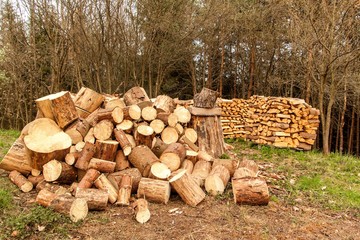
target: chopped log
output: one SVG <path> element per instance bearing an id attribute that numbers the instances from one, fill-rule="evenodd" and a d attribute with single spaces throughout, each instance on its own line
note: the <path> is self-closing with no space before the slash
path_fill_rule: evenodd
<path id="1" fill-rule="evenodd" d="M 178 122 L 186 124 L 186 123 L 190 122 L 191 118 L 191 114 L 185 107 L 179 106 L 181 107 L 177 107 L 174 111 L 174 114 L 177 116 Z"/>
<path id="2" fill-rule="evenodd" d="M 100 108 L 96 110 L 97 112 L 96 121 L 99 122 L 103 120 L 108 120 L 113 123 L 113 119 L 112 114 L 113 110 Z"/>
<path id="3" fill-rule="evenodd" d="M 131 193 L 132 191 L 133 180 L 132 176 L 128 175 L 123 175 L 121 179 L 121 181 L 119 185 L 119 189 L 118 196 L 117 200 L 116 205 L 127 206 L 131 205 L 130 204 Z"/>
<path id="4" fill-rule="evenodd" d="M 94 144 L 95 142 L 94 132 L 94 128 L 92 128 L 94 127 L 90 128 L 88 132 L 84 138 L 84 142 L 90 142 Z"/>
<path id="5" fill-rule="evenodd" d="M 77 188 L 75 192 L 75 197 L 84 199 L 87 201 L 88 209 L 91 210 L 96 210 L 98 211 L 105 210 L 107 206 L 108 200 L 108 195 L 107 191 L 99 189 L 89 188 Z"/>
<path id="6" fill-rule="evenodd" d="M 193 162 L 187 159 L 186 159 L 182 162 L 181 169 L 185 169 L 189 175 L 192 174 L 193 169 L 194 165 Z"/>
<path id="7" fill-rule="evenodd" d="M 32 169 L 31 171 L 31 175 L 34 176 L 39 176 L 41 173 L 41 171 L 37 169 Z"/>
<path id="8" fill-rule="evenodd" d="M 151 106 L 147 106 L 149 107 L 144 107 L 141 112 L 141 117 L 146 121 L 151 121 L 155 119 L 157 115 L 157 112 L 155 108 Z"/>
<path id="9" fill-rule="evenodd" d="M 122 150 L 118 150 L 116 154 L 115 161 L 116 165 L 115 166 L 115 170 L 113 171 L 120 171 L 126 169 L 130 167 L 130 163 L 124 154 Z"/>
<path id="10" fill-rule="evenodd" d="M 44 180 L 39 182 L 36 186 L 36 191 L 38 191 L 38 192 L 44 189 L 48 190 L 57 195 L 65 194 L 69 193 L 68 189 L 67 189 L 64 187 L 54 183 L 51 183 L 47 182 L 44 178 Z"/>
<path id="11" fill-rule="evenodd" d="M 233 178 L 232 181 L 233 195 L 234 193 L 234 200 L 236 204 L 262 205 L 267 205 L 270 199 L 269 194 L 268 187 L 265 180 L 257 177 L 247 177 L 243 178 Z"/>
<path id="12" fill-rule="evenodd" d="M 150 212 L 148 208 L 148 202 L 144 199 L 138 199 L 132 204 L 132 208 L 133 208 L 135 213 L 135 217 L 136 221 L 142 224 L 147 222 L 150 218 L 151 215 Z"/>
<path id="13" fill-rule="evenodd" d="M 120 129 L 116 129 L 115 127 L 114 131 L 114 135 L 116 139 L 119 143 L 119 144 L 122 149 L 125 156 L 128 156 L 132 151 L 132 147 L 129 140 L 126 135 L 124 131 Z"/>
<path id="14" fill-rule="evenodd" d="M 187 145 L 189 148 L 196 152 L 200 151 L 199 150 L 199 147 L 191 141 L 184 135 L 180 138 L 180 141 Z"/>
<path id="15" fill-rule="evenodd" d="M 85 121 L 88 122 L 91 127 L 94 127 L 98 121 L 98 114 L 100 110 L 100 109 L 101 108 L 97 109 L 90 114 L 85 118 Z"/>
<path id="16" fill-rule="evenodd" d="M 79 169 L 86 170 L 88 169 L 88 165 L 91 159 L 94 155 L 96 151 L 96 149 L 95 144 L 88 142 L 86 142 L 84 147 L 79 155 L 79 156 L 75 164 L 75 167 Z"/>
<path id="17" fill-rule="evenodd" d="M 123 100 L 119 98 L 113 98 L 111 99 L 105 99 L 104 105 L 105 109 L 114 109 L 118 107 L 121 108 L 125 108 L 126 106 Z"/>
<path id="18" fill-rule="evenodd" d="M 177 123 L 174 128 L 175 128 L 179 136 L 182 136 L 184 132 L 184 130 L 183 126 L 179 123 Z"/>
<path id="19" fill-rule="evenodd" d="M 145 145 L 151 148 L 154 134 L 154 130 L 149 126 L 145 125 L 145 123 L 142 124 L 137 126 L 136 129 L 133 134 L 136 145 Z"/>
<path id="20" fill-rule="evenodd" d="M 114 172 L 116 163 L 111 161 L 96 158 L 92 158 L 89 163 L 88 165 L 88 169 L 95 169 L 99 171 L 99 172 L 106 173 L 110 173 Z"/>
<path id="21" fill-rule="evenodd" d="M 46 118 L 41 118 L 33 121 L 31 126 L 29 128 L 28 133 L 24 138 L 24 142 L 27 150 L 27 154 L 33 168 L 41 170 L 43 165 L 52 159 L 56 159 L 60 161 L 64 160 L 65 156 L 69 151 L 72 144 L 72 140 L 67 134 L 63 132 L 53 120 Z"/>
<path id="22" fill-rule="evenodd" d="M 94 169 L 88 169 L 85 174 L 82 178 L 77 187 L 80 188 L 91 188 L 94 183 L 95 180 L 100 176 L 100 172 L 98 170 Z"/>
<path id="23" fill-rule="evenodd" d="M 222 194 L 224 191 L 230 179 L 230 175 L 229 170 L 225 167 L 221 165 L 216 165 L 218 166 L 213 167 L 209 175 L 205 180 L 205 188 L 206 190 L 209 194 L 214 196 L 218 194 Z"/>
<path id="24" fill-rule="evenodd" d="M 133 126 L 133 122 L 130 120 L 126 120 L 126 119 L 124 120 L 119 124 L 116 125 L 116 129 L 121 130 L 123 130 L 125 132 L 130 132 L 132 130 Z"/>
<path id="25" fill-rule="evenodd" d="M 141 117 L 141 110 L 139 106 L 137 105 L 132 105 L 128 106 L 123 109 L 124 119 L 129 120 L 139 120 Z"/>
<path id="26" fill-rule="evenodd" d="M 59 127 L 63 129 L 73 122 L 79 117 L 75 107 L 75 105 L 71 98 L 69 91 L 63 91 L 58 93 L 45 96 L 34 101 L 37 103 L 38 110 L 43 113 L 44 116 L 49 116 L 49 119 L 55 120 Z"/>
<path id="27" fill-rule="evenodd" d="M 154 179 L 148 178 L 142 178 L 139 184 L 137 193 L 137 197 L 140 198 L 144 198 L 151 202 L 167 204 L 169 200 L 171 191 L 170 185 L 168 181 Z"/>
<path id="28" fill-rule="evenodd" d="M 173 112 L 175 108 L 175 104 L 174 100 L 170 97 L 166 95 L 159 95 L 158 97 L 157 95 L 155 102 L 154 101 L 154 106 L 156 109 L 166 113 L 171 113 Z"/>
<path id="29" fill-rule="evenodd" d="M 176 143 L 178 141 L 179 137 L 177 132 L 175 128 L 173 127 L 168 126 L 162 131 L 161 136 L 162 141 L 166 144 Z"/>
<path id="30" fill-rule="evenodd" d="M 210 172 L 211 168 L 211 162 L 209 162 L 204 160 L 200 160 L 195 163 L 192 174 L 191 175 L 192 177 L 196 182 L 199 186 L 203 186 L 205 182 L 205 180 L 208 176 Z"/>
<path id="31" fill-rule="evenodd" d="M 85 142 L 81 141 L 82 142 L 78 142 L 74 147 L 75 147 L 76 152 L 81 152 L 85 146 Z"/>
<path id="32" fill-rule="evenodd" d="M 77 177 L 77 173 L 76 169 L 72 166 L 65 163 L 66 162 L 61 162 L 54 159 L 43 165 L 43 171 L 44 179 L 49 182 L 53 182 L 56 181 L 60 183 L 69 184 L 75 181 Z"/>
<path id="33" fill-rule="evenodd" d="M 304 150 L 310 151 L 312 149 L 312 145 L 306 143 L 300 142 L 298 146 L 297 147 Z"/>
<path id="34" fill-rule="evenodd" d="M 154 154 L 158 157 L 160 157 L 163 152 L 168 146 L 168 144 L 165 144 L 160 138 L 156 137 L 154 139 L 153 137 L 152 145 L 151 149 Z"/>
<path id="35" fill-rule="evenodd" d="M 89 123 L 82 119 L 78 119 L 67 127 L 65 131 L 71 138 L 72 140 L 72 144 L 75 144 L 83 140 L 90 128 L 90 127 Z"/>
<path id="36" fill-rule="evenodd" d="M 199 151 L 197 156 L 198 160 L 202 160 L 210 162 L 212 162 L 216 159 L 213 157 L 205 151 Z"/>
<path id="37" fill-rule="evenodd" d="M 165 127 L 165 126 L 164 122 L 159 119 L 155 119 L 151 121 L 150 126 L 152 128 L 156 135 L 157 134 L 158 134 L 162 132 Z"/>
<path id="38" fill-rule="evenodd" d="M 198 137 L 198 145 L 200 151 L 204 151 L 216 158 L 219 158 L 225 151 L 224 142 L 224 138 L 221 126 L 220 117 L 218 116 L 213 116 L 205 117 L 192 115 L 192 119 L 193 127 L 197 133 Z"/>
<path id="39" fill-rule="evenodd" d="M 116 189 L 107 178 L 104 174 L 100 174 L 100 176 L 94 181 L 94 185 L 99 189 L 106 190 L 108 194 L 109 198 L 108 201 L 111 203 L 115 203 L 117 200 L 118 195 L 118 191 Z"/>
<path id="40" fill-rule="evenodd" d="M 127 134 L 125 134 L 127 139 L 128 139 L 129 142 L 132 148 L 132 149 L 136 147 L 136 143 L 134 138 L 133 135 Z"/>
<path id="41" fill-rule="evenodd" d="M 138 185 L 142 177 L 141 173 L 140 173 L 139 169 L 135 168 L 129 168 L 124 170 L 112 173 L 111 173 L 107 176 L 108 178 L 115 187 L 118 187 L 121 181 L 122 177 L 122 176 L 127 175 L 131 176 L 133 180 L 132 189 L 132 193 L 134 193 L 137 191 Z"/>
<path id="42" fill-rule="evenodd" d="M 237 178 L 252 177 L 256 177 L 256 172 L 255 172 L 250 169 L 246 167 L 238 167 L 240 168 L 236 169 L 235 174 L 234 172 L 233 178 Z"/>
<path id="43" fill-rule="evenodd" d="M 140 146 L 135 147 L 132 151 L 128 157 L 129 161 L 133 164 L 132 165 L 139 169 L 143 177 L 148 177 L 150 170 L 152 164 L 159 161 L 159 158 L 151 151 L 149 147 L 142 145 L 138 145 Z"/>
<path id="44" fill-rule="evenodd" d="M 77 222 L 86 218 L 88 211 L 88 206 L 86 200 L 82 198 L 75 198 L 70 195 L 62 194 L 64 195 L 57 195 L 43 188 L 37 195 L 36 202 L 42 206 L 49 207 L 60 213 L 68 215 L 73 222 Z"/>
<path id="45" fill-rule="evenodd" d="M 202 108 L 206 108 L 210 109 L 215 107 L 216 101 L 219 94 L 218 92 L 207 88 L 203 88 L 200 93 L 194 95 L 194 106 L 197 107 Z"/>
<path id="46" fill-rule="evenodd" d="M 167 113 L 161 112 L 157 114 L 157 119 L 158 119 L 164 122 L 164 124 L 169 126 L 171 127 L 175 127 L 175 126 L 178 122 L 178 118 L 176 114 L 172 113 Z"/>
<path id="47" fill-rule="evenodd" d="M 234 175 L 235 171 L 239 166 L 239 162 L 238 160 L 228 159 L 214 159 L 212 167 L 213 168 L 218 165 L 221 165 L 227 168 L 229 171 L 231 178 Z"/>
<path id="48" fill-rule="evenodd" d="M 33 185 L 35 187 L 42 181 L 44 180 L 44 176 L 43 175 L 35 176 L 30 175 L 29 177 L 28 175 L 28 179 Z"/>
<path id="49" fill-rule="evenodd" d="M 239 167 L 243 167 L 247 168 L 252 171 L 256 174 L 258 172 L 259 168 L 255 161 L 246 159 L 242 160 L 239 164 Z"/>
<path id="50" fill-rule="evenodd" d="M 33 188 L 33 184 L 25 177 L 19 172 L 15 170 L 12 170 L 9 175 L 9 179 L 23 192 L 30 192 Z"/>
<path id="51" fill-rule="evenodd" d="M 135 104 L 137 104 L 144 101 L 148 101 L 150 100 L 147 94 L 143 88 L 141 87 L 134 87 L 130 89 L 123 95 L 123 99 L 126 105 L 129 106 Z"/>
<path id="52" fill-rule="evenodd" d="M 112 140 L 107 140 L 101 141 L 103 140 L 98 140 L 95 145 L 96 149 L 96 151 L 94 155 L 95 158 L 104 159 L 102 160 L 114 161 L 116 153 L 118 148 L 119 142 Z"/>
<path id="53" fill-rule="evenodd" d="M 114 128 L 114 126 L 112 122 L 108 120 L 103 120 L 99 122 L 94 126 L 94 137 L 99 140 L 105 140 L 110 139 Z"/>
<path id="54" fill-rule="evenodd" d="M 169 181 L 171 185 L 179 195 L 185 203 L 193 207 L 194 207 L 200 203 L 205 197 L 205 193 L 203 191 L 191 176 L 192 175 L 188 175 L 185 169 L 180 169 L 182 170 L 175 171 Z"/>
<path id="55" fill-rule="evenodd" d="M 199 153 L 191 150 L 186 150 L 186 159 L 190 160 L 194 165 L 197 161 L 199 159 L 197 158 L 198 154 Z"/>
<path id="56" fill-rule="evenodd" d="M 159 159 L 159 160 L 167 166 L 171 171 L 175 171 L 176 170 L 180 167 L 183 160 L 185 159 L 186 155 L 186 151 L 184 146 L 180 143 L 171 143 L 164 151 L 161 155 Z"/>
<path id="57" fill-rule="evenodd" d="M 122 108 L 118 107 L 114 108 L 116 109 L 113 109 L 111 114 L 113 121 L 117 124 L 121 123 L 123 121 L 124 117 L 124 113 Z"/>
<path id="58" fill-rule="evenodd" d="M 74 100 L 75 104 L 78 108 L 82 109 L 90 113 L 94 112 L 103 102 L 104 100 L 104 96 L 91 89 L 83 87 L 82 87 L 77 94 Z"/>
<path id="59" fill-rule="evenodd" d="M 12 145 L 8 152 L 0 162 L 0 169 L 3 169 L 7 171 L 17 170 L 19 172 L 25 175 L 27 175 L 31 172 L 32 168 L 30 165 L 30 162 L 27 156 L 24 143 L 22 139 L 18 138 Z"/>
<path id="60" fill-rule="evenodd" d="M 185 136 L 190 142 L 195 143 L 196 143 L 198 137 L 197 136 L 197 132 L 192 128 L 186 128 L 184 134 Z"/>
<path id="61" fill-rule="evenodd" d="M 152 164 L 149 175 L 149 178 L 159 179 L 162 180 L 166 179 L 170 176 L 171 172 L 167 165 L 161 162 L 154 162 L 156 163 Z"/>
<path id="62" fill-rule="evenodd" d="M 141 110 L 145 108 L 146 107 L 152 107 L 153 106 L 153 102 L 151 101 L 144 101 L 136 104 L 139 106 Z"/>

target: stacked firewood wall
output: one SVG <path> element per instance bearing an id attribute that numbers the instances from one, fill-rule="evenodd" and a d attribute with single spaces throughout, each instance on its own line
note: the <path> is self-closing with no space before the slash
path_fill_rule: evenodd
<path id="1" fill-rule="evenodd" d="M 257 96 L 253 96 L 248 100 L 240 99 L 227 100 L 223 99 L 218 100 L 218 105 L 222 110 L 221 120 L 223 132 L 225 138 L 240 138 L 252 141 L 261 144 L 272 145 L 276 147 L 293 148 L 305 150 L 311 150 L 316 138 L 319 125 L 319 110 L 312 107 L 303 100 L 294 98 L 271 97 Z"/>

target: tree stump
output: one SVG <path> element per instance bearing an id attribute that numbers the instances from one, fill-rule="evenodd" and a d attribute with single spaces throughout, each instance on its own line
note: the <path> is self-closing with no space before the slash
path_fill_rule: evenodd
<path id="1" fill-rule="evenodd" d="M 194 107 L 203 108 L 208 108 L 210 109 L 215 107 L 216 102 L 217 98 L 219 95 L 219 93 L 210 89 L 206 88 L 203 88 L 200 93 L 194 95 Z"/>
<path id="2" fill-rule="evenodd" d="M 8 152 L 0 162 L 0 168 L 5 170 L 8 171 L 16 170 L 21 173 L 25 175 L 27 175 L 31 172 L 32 168 L 30 165 L 30 162 L 27 156 L 25 146 L 23 141 L 19 137 L 12 145 Z"/>

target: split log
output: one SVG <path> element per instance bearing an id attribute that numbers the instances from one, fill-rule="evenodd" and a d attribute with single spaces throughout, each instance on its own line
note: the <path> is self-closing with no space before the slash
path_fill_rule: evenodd
<path id="1" fill-rule="evenodd" d="M 77 222 L 81 220 L 85 219 L 88 213 L 88 206 L 86 200 L 82 198 L 75 198 L 70 195 L 57 195 L 43 188 L 38 194 L 36 198 L 36 202 L 41 205 L 45 207 L 49 207 L 60 213 L 68 215 L 73 222 Z"/>
<path id="2" fill-rule="evenodd" d="M 191 149 L 196 152 L 200 151 L 199 150 L 199 147 L 190 140 L 184 135 L 180 138 L 180 142 L 184 143 L 185 144 Z"/>
<path id="3" fill-rule="evenodd" d="M 151 121 L 155 119 L 157 115 L 157 112 L 155 108 L 151 106 L 147 106 L 149 107 L 144 107 L 141 112 L 141 117 L 146 121 Z"/>
<path id="4" fill-rule="evenodd" d="M 118 148 L 119 142 L 112 140 L 107 140 L 101 141 L 103 140 L 98 140 L 95 145 L 96 149 L 94 156 L 96 158 L 97 158 L 110 161 L 114 161 L 116 153 Z"/>
<path id="5" fill-rule="evenodd" d="M 194 207 L 200 203 L 205 197 L 205 193 L 204 192 L 190 175 L 188 175 L 185 169 L 180 169 L 182 170 L 175 171 L 169 181 L 171 185 L 179 195 L 185 203 L 193 207 Z"/>
<path id="6" fill-rule="evenodd" d="M 132 151 L 132 147 L 129 140 L 126 135 L 124 131 L 120 129 L 116 129 L 115 127 L 114 131 L 114 135 L 116 139 L 119 143 L 119 144 L 122 149 L 125 156 L 128 156 Z"/>
<path id="7" fill-rule="evenodd" d="M 79 117 L 75 107 L 75 105 L 71 98 L 69 91 L 63 91 L 58 93 L 45 96 L 39 99 L 35 100 L 39 111 L 45 116 L 52 120 L 55 120 L 59 127 L 63 129 L 73 122 Z"/>
<path id="8" fill-rule="evenodd" d="M 148 177 L 150 170 L 152 164 L 159 161 L 159 158 L 151 151 L 149 147 L 142 145 L 138 145 L 140 146 L 135 147 L 132 151 L 128 157 L 129 161 L 133 164 L 132 165 L 139 169 L 139 170 L 144 177 Z"/>
<path id="9" fill-rule="evenodd" d="M 268 187 L 265 180 L 257 177 L 247 177 L 243 178 L 233 178 L 232 181 L 233 195 L 234 193 L 234 200 L 236 204 L 262 205 L 267 205 L 270 199 L 269 194 Z"/>
<path id="10" fill-rule="evenodd" d="M 12 170 L 9 175 L 9 179 L 23 192 L 30 192 L 33 188 L 33 184 L 25 177 L 19 172 L 15 170 Z"/>
<path id="11" fill-rule="evenodd" d="M 124 175 L 128 175 L 132 177 L 133 181 L 132 188 L 132 193 L 134 193 L 136 192 L 140 181 L 142 177 L 141 173 L 140 173 L 139 169 L 135 168 L 129 168 L 124 170 L 112 173 L 111 173 L 107 176 L 109 180 L 113 185 L 114 186 L 118 188 L 121 182 L 121 180 Z"/>
<path id="12" fill-rule="evenodd" d="M 94 130 L 93 126 L 92 128 L 90 128 L 88 132 L 84 138 L 84 142 L 88 142 L 95 143 Z"/>
<path id="13" fill-rule="evenodd" d="M 95 180 L 100 176 L 100 172 L 98 170 L 94 169 L 88 169 L 85 174 L 82 178 L 77 187 L 80 188 L 91 188 L 94 183 Z"/>
<path id="14" fill-rule="evenodd" d="M 129 142 L 132 148 L 132 149 L 136 147 L 136 143 L 134 138 L 133 135 L 127 134 L 125 134 L 127 139 L 128 139 Z"/>
<path id="15" fill-rule="evenodd" d="M 191 175 L 194 180 L 199 186 L 203 186 L 205 182 L 205 180 L 208 176 L 210 172 L 211 168 L 211 162 L 209 162 L 204 160 L 200 160 L 195 163 L 192 174 Z"/>
<path id="16" fill-rule="evenodd" d="M 174 114 L 177 116 L 178 122 L 186 124 L 186 123 L 190 122 L 191 118 L 191 113 L 190 115 L 189 109 L 188 111 L 185 107 L 179 106 L 181 107 L 177 107 L 174 111 Z"/>
<path id="17" fill-rule="evenodd" d="M 154 104 L 154 106 L 156 109 L 166 113 L 172 113 L 174 110 L 176 105 L 175 104 L 174 100 L 170 97 L 166 95 L 160 95 L 156 97 Z"/>
<path id="18" fill-rule="evenodd" d="M 132 209 L 133 207 L 135 214 L 135 220 L 142 224 L 145 223 L 149 220 L 151 215 L 149 210 L 148 207 L 148 202 L 144 199 L 137 199 L 132 205 Z"/>
<path id="19" fill-rule="evenodd" d="M 118 107 L 121 108 L 125 108 L 126 106 L 123 100 L 119 98 L 112 98 L 110 99 L 105 99 L 104 105 L 105 109 L 114 109 Z"/>
<path id="20" fill-rule="evenodd" d="M 162 141 L 166 144 L 176 143 L 178 141 L 179 137 L 179 136 L 175 128 L 173 127 L 168 126 L 162 131 L 161 136 Z"/>
<path id="21" fill-rule="evenodd" d="M 118 107 L 114 108 L 116 109 L 113 109 L 111 114 L 113 121 L 117 124 L 121 123 L 123 121 L 124 117 L 124 113 L 122 108 Z"/>
<path id="22" fill-rule="evenodd" d="M 24 138 L 24 142 L 27 150 L 27 154 L 33 168 L 41 170 L 43 165 L 52 159 L 56 159 L 60 161 L 64 160 L 65 156 L 69 151 L 72 144 L 72 140 L 67 134 L 63 132 L 53 120 L 46 118 L 41 118 L 33 121 L 29 128 L 28 133 Z"/>
<path id="23" fill-rule="evenodd" d="M 60 183 L 69 184 L 75 181 L 77 177 L 77 173 L 76 169 L 72 166 L 65 163 L 66 162 L 61 162 L 54 159 L 43 165 L 43 171 L 44 179 L 49 182 L 53 182 L 56 181 Z"/>
<path id="24" fill-rule="evenodd" d="M 238 160 L 228 159 L 214 159 L 212 167 L 213 168 L 219 165 L 221 165 L 227 168 L 229 171 L 231 178 L 234 175 L 235 171 L 239 166 L 239 162 Z"/>
<path id="25" fill-rule="evenodd" d="M 94 185 L 99 189 L 106 190 L 108 194 L 109 198 L 108 201 L 111 203 L 115 203 L 117 200 L 118 195 L 118 191 L 116 189 L 107 178 L 104 174 L 100 174 L 100 176 L 94 181 Z"/>
<path id="26" fill-rule="evenodd" d="M 230 179 L 230 175 L 229 170 L 225 167 L 221 165 L 216 165 L 218 166 L 213 167 L 209 175 L 205 180 L 205 188 L 208 193 L 214 196 L 218 194 L 222 194 L 224 191 Z"/>
<path id="27" fill-rule="evenodd" d="M 87 201 L 88 209 L 91 210 L 96 210 L 98 211 L 105 210 L 107 206 L 108 200 L 108 195 L 107 191 L 99 189 L 89 188 L 77 188 L 75 192 L 75 197 L 84 199 Z"/>
<path id="28" fill-rule="evenodd" d="M 197 161 L 198 159 L 197 155 L 198 157 L 198 152 L 197 152 L 190 150 L 186 150 L 186 159 L 190 160 L 194 165 Z"/>
<path id="29" fill-rule="evenodd" d="M 176 170 L 180 167 L 183 160 L 185 159 L 186 155 L 186 151 L 184 146 L 180 143 L 171 143 L 164 151 L 159 158 L 160 162 L 164 163 L 171 171 L 175 171 Z"/>
<path id="30" fill-rule="evenodd" d="M 203 88 L 200 93 L 194 95 L 194 107 L 205 108 L 206 108 L 210 109 L 215 107 L 216 101 L 219 94 L 218 92 L 207 88 Z"/>
<path id="31" fill-rule="evenodd" d="M 118 196 L 116 204 L 118 205 L 125 206 L 129 206 L 130 204 L 131 193 L 132 191 L 133 180 L 132 176 L 128 175 L 123 175 L 121 179 L 121 181 L 119 185 L 119 189 Z"/>
<path id="32" fill-rule="evenodd" d="M 169 200 L 171 191 L 170 185 L 168 181 L 154 179 L 146 178 L 142 178 L 139 184 L 137 193 L 137 197 L 140 198 L 144 198 L 148 200 L 149 202 L 162 203 L 167 204 Z"/>
<path id="33" fill-rule="evenodd" d="M 0 162 L 0 169 L 3 169 L 7 171 L 17 170 L 19 172 L 25 175 L 27 175 L 31 172 L 32 168 L 30 165 L 30 162 L 26 153 L 26 151 L 24 143 L 22 139 L 18 138 L 12 145 L 8 152 Z"/>
<path id="34" fill-rule="evenodd" d="M 89 163 L 88 165 L 88 169 L 95 169 L 99 171 L 99 172 L 106 173 L 110 173 L 114 172 L 116 163 L 111 161 L 96 158 L 92 158 Z"/>
<path id="35" fill-rule="evenodd" d="M 137 104 L 144 101 L 148 101 L 150 100 L 147 94 L 143 88 L 141 87 L 134 87 L 130 89 L 123 95 L 123 99 L 126 105 L 129 106 L 135 104 Z"/>
<path id="36" fill-rule="evenodd" d="M 159 119 L 155 119 L 151 121 L 150 126 L 152 128 L 156 135 L 157 134 L 158 134 L 162 132 L 165 127 L 165 126 L 164 122 Z"/>
<path id="37" fill-rule="evenodd" d="M 151 149 L 154 154 L 158 157 L 162 156 L 161 155 L 168 146 L 168 144 L 165 144 L 160 138 L 156 137 L 154 139 L 153 137 L 152 145 Z"/>
<path id="38" fill-rule="evenodd" d="M 254 172 L 250 169 L 246 167 L 238 167 L 240 168 L 236 169 L 235 174 L 234 172 L 233 178 L 237 178 L 252 177 L 256 177 L 256 173 Z"/>
<path id="39" fill-rule="evenodd" d="M 77 94 L 74 100 L 75 104 L 77 107 L 90 113 L 94 112 L 96 109 L 100 107 L 104 100 L 104 96 L 91 89 L 83 87 L 82 87 Z"/>
<path id="40" fill-rule="evenodd" d="M 186 128 L 184 132 L 185 137 L 191 142 L 194 143 L 196 143 L 198 137 L 197 136 L 197 132 L 192 128 Z"/>
<path id="41" fill-rule="evenodd" d="M 194 165 L 193 162 L 187 159 L 186 159 L 182 162 L 181 169 L 185 169 L 189 175 L 191 175 L 193 170 Z"/>
<path id="42" fill-rule="evenodd" d="M 161 162 L 154 162 L 156 163 L 152 164 L 149 175 L 149 178 L 161 179 L 162 180 L 166 179 L 170 176 L 171 172 L 167 165 Z"/>
<path id="43" fill-rule="evenodd" d="M 99 122 L 94 126 L 94 137 L 99 140 L 105 140 L 110 139 L 114 128 L 114 126 L 112 122 L 108 120 L 103 120 Z"/>
<path id="44" fill-rule="evenodd" d="M 126 169 L 130 167 L 130 163 L 124 154 L 122 150 L 118 150 L 115 157 L 115 161 L 116 165 L 115 166 L 115 170 L 113 171 L 120 171 Z"/>
<path id="45" fill-rule="evenodd" d="M 86 170 L 88 169 L 88 165 L 91 159 L 94 155 L 96 151 L 96 147 L 95 144 L 88 142 L 86 142 L 84 147 L 79 155 L 79 156 L 75 164 L 75 167 L 79 169 Z"/>

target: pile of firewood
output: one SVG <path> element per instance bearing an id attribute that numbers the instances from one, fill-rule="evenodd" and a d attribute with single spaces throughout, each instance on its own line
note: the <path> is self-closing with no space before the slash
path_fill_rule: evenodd
<path id="1" fill-rule="evenodd" d="M 224 151 L 224 145 L 220 122 L 220 108 L 215 108 L 216 96 L 213 91 L 206 89 L 194 98 L 194 106 L 188 107 L 178 103 L 168 96 L 161 95 L 151 101 L 141 87 L 134 87 L 125 93 L 123 98 L 101 94 L 84 87 L 76 94 L 65 92 L 49 95 L 36 100 L 38 111 L 37 119 L 27 125 L 0 164 L 0 168 L 11 171 L 9 177 L 23 192 L 28 192 L 34 188 L 38 191 L 36 202 L 43 206 L 49 207 L 59 212 L 67 214 L 74 222 L 85 218 L 89 210 L 105 210 L 109 203 L 121 206 L 133 206 L 137 222 L 143 223 L 149 220 L 150 214 L 147 201 L 166 204 L 170 198 L 171 193 L 175 191 L 187 205 L 195 206 L 205 199 L 205 189 L 208 194 L 214 195 L 223 193 L 233 174 L 232 183 L 235 203 L 259 205 L 267 204 L 269 200 L 269 192 L 265 181 L 257 177 L 257 164 L 228 160 L 217 159 Z"/>
<path id="2" fill-rule="evenodd" d="M 222 108 L 221 120 L 223 132 L 225 138 L 241 138 L 253 141 L 260 144 L 272 145 L 278 147 L 285 147 L 306 150 L 311 150 L 316 138 L 316 133 L 319 126 L 319 110 L 313 108 L 302 99 L 274 97 L 253 96 L 247 100 L 242 99 L 224 100 L 218 101 L 218 106 Z"/>

